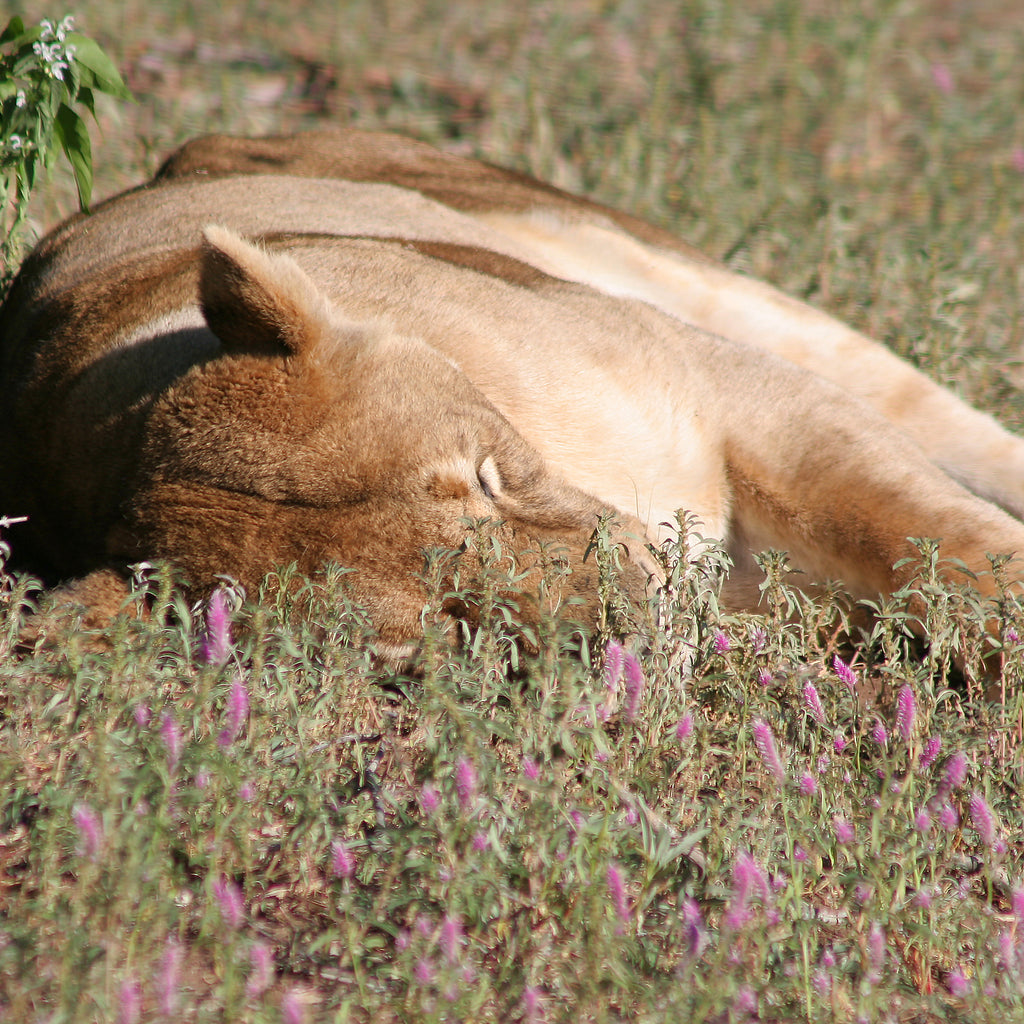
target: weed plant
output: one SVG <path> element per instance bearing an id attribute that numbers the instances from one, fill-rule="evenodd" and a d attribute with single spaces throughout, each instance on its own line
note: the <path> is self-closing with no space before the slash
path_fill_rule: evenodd
<path id="1" fill-rule="evenodd" d="M 516 624 L 518 572 L 478 527 L 483 568 L 472 588 L 434 591 L 424 613 L 425 642 L 413 665 L 389 668 L 375 657 L 372 630 L 336 569 L 314 584 L 285 574 L 263 600 L 236 609 L 232 591 L 219 589 L 201 610 L 183 606 L 166 573 L 141 575 L 135 599 L 154 609 L 147 622 L 128 612 L 100 636 L 77 632 L 2 665 L 3 721 L 0 773 L 2 848 L 0 1003 L 11 1020 L 745 1020 L 1024 1019 L 1024 871 L 1020 814 L 1021 639 L 1006 628 L 1003 704 L 946 684 L 948 659 L 965 664 L 962 638 L 981 628 L 976 606 L 931 593 L 927 544 L 919 580 L 891 608 L 919 599 L 933 631 L 928 656 L 913 656 L 906 613 L 879 607 L 875 626 L 850 655 L 838 646 L 843 616 L 780 582 L 780 556 L 765 557 L 767 616 L 723 616 L 716 607 L 721 554 L 685 538 L 662 549 L 672 582 L 656 608 L 628 609 L 632 636 L 593 643 L 562 608 L 528 630 Z M 21 581 L 6 577 L 0 635 L 13 638 L 30 609 Z M 455 647 L 437 610 L 454 599 L 480 610 Z M 705 625 L 686 639 L 685 659 L 664 624 L 682 616 Z M 466 556 L 440 551 L 427 564 L 451 566 Z"/>

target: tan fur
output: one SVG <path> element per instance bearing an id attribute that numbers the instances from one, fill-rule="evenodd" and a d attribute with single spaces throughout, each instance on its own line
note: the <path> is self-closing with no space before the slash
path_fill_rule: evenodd
<path id="1" fill-rule="evenodd" d="M 422 551 L 463 541 L 466 516 L 500 519 L 503 545 L 520 553 L 552 541 L 565 546 L 584 611 L 594 605 L 593 565 L 582 557 L 599 514 L 615 512 L 631 558 L 626 581 L 639 594 L 654 568 L 641 539 L 657 539 L 678 508 L 695 513 L 707 535 L 723 538 L 737 562 L 731 593 L 737 601 L 756 595 L 750 551 L 785 548 L 810 579 L 840 578 L 860 597 L 899 587 L 911 535 L 942 538 L 944 554 L 982 572 L 987 552 L 1024 553 L 1024 444 L 868 339 L 761 283 L 734 274 L 652 226 L 526 178 L 392 136 L 351 131 L 272 139 L 201 138 L 170 157 L 153 184 L 119 197 L 55 230 L 27 261 L 3 309 L 0 426 L 0 511 L 31 518 L 13 539 L 25 562 L 54 579 L 123 568 L 143 558 L 170 558 L 202 589 L 223 572 L 251 585 L 274 566 L 294 561 L 310 572 L 328 558 L 349 566 L 386 644 L 399 651 L 420 632 Z"/>

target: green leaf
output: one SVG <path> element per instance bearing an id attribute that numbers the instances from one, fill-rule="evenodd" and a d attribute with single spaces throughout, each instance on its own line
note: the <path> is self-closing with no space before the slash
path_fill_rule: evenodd
<path id="1" fill-rule="evenodd" d="M 86 126 L 82 117 L 64 103 L 58 110 L 55 122 L 55 134 L 73 169 L 77 187 L 80 207 L 84 212 L 88 211 L 92 188 L 91 144 Z"/>
<path id="2" fill-rule="evenodd" d="M 10 47 L 11 53 L 19 53 L 25 50 L 31 50 L 31 45 L 39 39 L 42 34 L 41 26 L 34 26 L 26 31 L 20 18 L 14 18 L 8 24 L 0 38 L 0 46 Z"/>
<path id="3" fill-rule="evenodd" d="M 5 44 L 21 35 L 25 33 L 23 20 L 20 17 L 16 16 L 11 18 L 0 35 L 0 45 Z"/>
<path id="4" fill-rule="evenodd" d="M 121 77 L 115 65 L 95 41 L 88 37 L 77 33 L 68 33 L 67 42 L 75 46 L 74 62 L 84 69 L 82 76 L 82 85 L 91 87 L 120 99 L 133 101 L 134 98 Z"/>

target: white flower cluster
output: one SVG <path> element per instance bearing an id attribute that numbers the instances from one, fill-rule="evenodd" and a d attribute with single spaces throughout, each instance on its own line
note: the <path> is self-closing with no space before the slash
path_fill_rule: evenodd
<path id="1" fill-rule="evenodd" d="M 66 43 L 67 32 L 72 31 L 74 19 L 69 15 L 57 23 L 47 20 L 41 22 L 41 38 L 33 44 L 33 51 L 41 57 L 48 74 L 59 80 L 63 80 L 65 72 L 68 70 L 75 53 L 75 45 Z"/>

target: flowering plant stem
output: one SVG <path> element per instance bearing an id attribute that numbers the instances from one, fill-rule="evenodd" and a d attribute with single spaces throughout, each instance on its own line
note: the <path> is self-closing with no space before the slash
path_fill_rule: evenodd
<path id="1" fill-rule="evenodd" d="M 90 141 L 84 118 L 73 108 L 80 105 L 95 118 L 95 94 L 104 93 L 125 101 L 133 98 L 112 62 L 94 40 L 72 31 L 73 19 L 68 16 L 58 23 L 46 20 L 28 30 L 20 17 L 12 17 L 0 35 L 0 243 L 4 262 L 1 281 L 6 284 L 19 260 L 21 234 L 27 215 L 30 197 L 43 168 L 49 168 L 58 149 L 66 155 L 74 175 L 81 209 L 88 210 L 92 189 L 92 161 Z"/>

